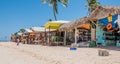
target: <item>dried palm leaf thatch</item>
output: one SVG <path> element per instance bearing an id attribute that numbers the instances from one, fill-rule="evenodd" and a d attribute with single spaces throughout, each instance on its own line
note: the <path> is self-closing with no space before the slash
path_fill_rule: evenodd
<path id="1" fill-rule="evenodd" d="M 62 25 L 59 29 L 60 30 L 66 30 L 73 29 L 78 26 L 82 24 L 88 23 L 88 21 L 87 17 L 83 17 L 85 18 L 81 18 L 76 20 Z"/>
<path id="2" fill-rule="evenodd" d="M 89 20 L 95 21 L 100 19 L 103 18 L 107 17 L 111 14 L 112 15 L 116 14 L 120 14 L 120 6 L 98 6 L 88 17 Z"/>

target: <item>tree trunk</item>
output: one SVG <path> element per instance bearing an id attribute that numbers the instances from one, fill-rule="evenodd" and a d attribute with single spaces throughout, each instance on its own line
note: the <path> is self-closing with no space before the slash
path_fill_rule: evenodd
<path id="1" fill-rule="evenodd" d="M 54 8 L 53 9 L 54 18 L 57 22 L 57 20 L 56 14 Z"/>

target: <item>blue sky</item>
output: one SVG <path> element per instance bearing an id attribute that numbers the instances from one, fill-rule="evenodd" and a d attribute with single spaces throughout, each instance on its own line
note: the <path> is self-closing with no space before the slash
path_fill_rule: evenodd
<path id="1" fill-rule="evenodd" d="M 19 29 L 24 28 L 28 28 L 32 26 L 43 26 L 49 19 L 53 19 L 54 20 L 52 7 L 51 7 L 47 4 L 44 5 L 40 4 L 41 0 L 0 0 L 0 40 L 5 38 L 5 37 L 9 38 L 10 34 L 13 33 L 17 32 Z M 69 7 L 65 8 L 61 5 L 60 4 L 58 8 L 59 10 L 59 14 L 57 16 L 58 20 L 66 20 L 71 21 L 88 15 L 88 12 L 86 6 L 85 8 L 86 0 L 70 0 L 68 4 L 68 6 Z M 100 0 L 98 1 L 102 4 L 100 5 L 105 5 L 120 6 L 120 4 L 119 0 Z"/>

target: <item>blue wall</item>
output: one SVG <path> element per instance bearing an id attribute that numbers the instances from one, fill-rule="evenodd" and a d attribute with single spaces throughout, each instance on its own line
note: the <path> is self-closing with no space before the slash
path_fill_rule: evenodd
<path id="1" fill-rule="evenodd" d="M 103 28 L 100 28 L 100 25 L 99 27 L 97 23 L 96 30 L 96 40 L 97 38 L 96 43 L 97 45 L 99 43 L 105 46 L 105 40 L 103 38 L 103 32 L 104 34 Z"/>

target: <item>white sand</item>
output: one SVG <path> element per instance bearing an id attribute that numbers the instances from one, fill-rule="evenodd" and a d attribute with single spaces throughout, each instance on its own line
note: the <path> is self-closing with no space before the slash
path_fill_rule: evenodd
<path id="1" fill-rule="evenodd" d="M 52 46 L 48 46 L 34 45 L 21 44 L 18 46 L 16 46 L 16 43 L 8 42 L 10 43 L 6 42 L 8 43 L 0 43 L 0 64 L 120 64 L 120 47 L 113 50 L 107 49 L 109 51 L 110 55 L 111 56 L 98 56 L 98 50 L 101 48 L 79 48 L 75 51 L 71 51 L 70 52 L 69 47 Z"/>

